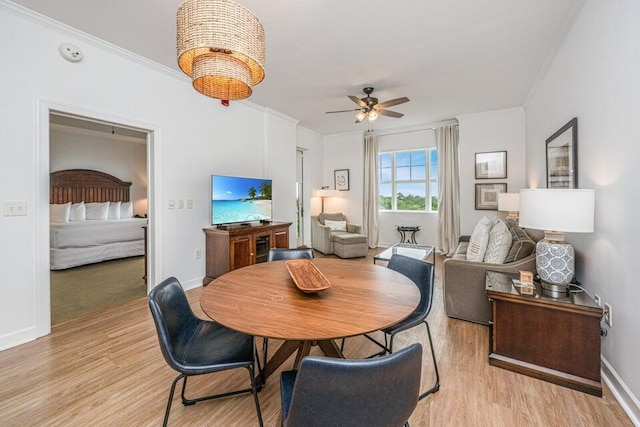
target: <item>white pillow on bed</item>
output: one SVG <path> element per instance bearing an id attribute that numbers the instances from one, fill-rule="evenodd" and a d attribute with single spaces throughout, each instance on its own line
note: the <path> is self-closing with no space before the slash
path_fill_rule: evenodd
<path id="1" fill-rule="evenodd" d="M 64 204 L 50 204 L 50 222 L 55 223 L 64 223 L 69 221 L 70 215 L 71 202 Z"/>
<path id="2" fill-rule="evenodd" d="M 132 206 L 132 202 L 122 202 L 120 205 L 120 219 L 125 219 L 132 218 L 133 214 Z"/>
<path id="3" fill-rule="evenodd" d="M 108 220 L 109 219 L 111 220 L 116 219 L 114 220 L 120 219 L 121 211 L 121 202 L 119 201 L 117 202 L 109 202 Z"/>
<path id="4" fill-rule="evenodd" d="M 81 203 L 75 203 L 71 204 L 70 208 L 70 212 L 69 221 L 84 221 L 86 218 L 86 210 L 84 202 L 79 202 Z"/>
<path id="5" fill-rule="evenodd" d="M 86 220 L 107 220 L 109 213 L 109 202 L 105 202 L 101 203 L 85 203 L 86 213 Z"/>

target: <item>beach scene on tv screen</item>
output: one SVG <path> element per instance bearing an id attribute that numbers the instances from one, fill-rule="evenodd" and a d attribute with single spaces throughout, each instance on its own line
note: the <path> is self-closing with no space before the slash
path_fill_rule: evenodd
<path id="1" fill-rule="evenodd" d="M 212 224 L 220 224 L 238 222 L 258 221 L 264 219 L 271 219 L 272 207 L 272 180 L 248 178 L 213 175 L 212 180 Z"/>

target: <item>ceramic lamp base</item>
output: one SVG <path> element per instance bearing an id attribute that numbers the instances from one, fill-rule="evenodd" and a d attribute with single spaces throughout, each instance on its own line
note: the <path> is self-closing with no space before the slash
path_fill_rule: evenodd
<path id="1" fill-rule="evenodd" d="M 542 282 L 552 287 L 565 287 L 564 292 L 566 293 L 567 286 L 572 280 L 575 274 L 575 253 L 572 245 L 563 240 L 548 240 L 546 237 L 538 242 L 536 248 L 536 264 L 537 272 Z"/>

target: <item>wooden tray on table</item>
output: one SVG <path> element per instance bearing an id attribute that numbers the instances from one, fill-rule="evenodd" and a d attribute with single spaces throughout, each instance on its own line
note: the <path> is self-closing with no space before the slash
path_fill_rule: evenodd
<path id="1" fill-rule="evenodd" d="M 286 260 L 286 266 L 288 271 L 297 287 L 303 292 L 308 293 L 316 293 L 325 290 L 330 287 L 331 283 L 329 281 L 310 259 L 306 259 Z"/>

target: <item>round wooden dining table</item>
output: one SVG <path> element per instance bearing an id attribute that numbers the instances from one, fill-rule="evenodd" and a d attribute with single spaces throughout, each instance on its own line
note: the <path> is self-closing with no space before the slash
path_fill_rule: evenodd
<path id="1" fill-rule="evenodd" d="M 267 363 L 259 380 L 260 384 L 297 350 L 294 368 L 298 367 L 302 358 L 308 355 L 313 345 L 318 345 L 326 356 L 344 358 L 334 339 L 360 335 L 386 328 L 408 317 L 416 308 L 420 299 L 420 292 L 417 286 L 405 276 L 388 268 L 366 263 L 326 258 L 315 258 L 311 260 L 330 283 L 330 288 L 316 293 L 303 293 L 295 284 L 284 261 L 260 263 L 228 272 L 214 280 L 203 289 L 200 300 L 203 311 L 213 320 L 231 329 L 255 336 L 285 340 Z"/>

